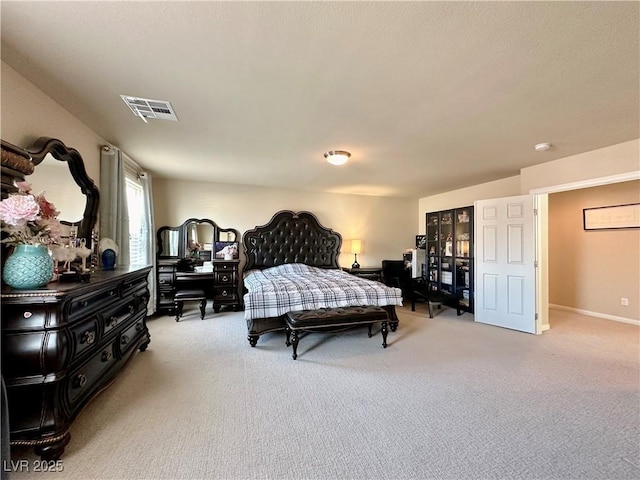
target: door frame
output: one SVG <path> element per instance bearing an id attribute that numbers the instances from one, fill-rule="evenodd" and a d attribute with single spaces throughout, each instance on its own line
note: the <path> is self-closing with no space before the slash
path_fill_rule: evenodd
<path id="1" fill-rule="evenodd" d="M 536 335 L 550 329 L 549 316 L 549 272 L 548 249 L 548 194 L 618 183 L 629 181 L 640 180 L 640 170 L 635 171 L 562 184 L 528 190 L 534 197 L 534 203 L 537 213 L 534 218 L 536 258 L 537 265 L 536 272 L 536 311 L 540 320 L 535 324 L 540 327 L 540 331 L 536 331 Z"/>

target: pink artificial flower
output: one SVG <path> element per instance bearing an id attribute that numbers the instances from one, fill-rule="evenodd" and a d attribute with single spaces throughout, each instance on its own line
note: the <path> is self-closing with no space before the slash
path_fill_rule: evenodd
<path id="1" fill-rule="evenodd" d="M 40 226 L 42 226 L 44 231 L 48 232 L 48 236 L 51 240 L 52 243 L 56 244 L 60 243 L 61 239 L 62 230 L 60 222 L 54 218 L 44 218 L 38 222 Z"/>
<path id="2" fill-rule="evenodd" d="M 39 218 L 38 215 L 40 208 L 34 197 L 29 195 L 13 194 L 0 202 L 0 219 L 9 225 L 17 226 L 26 224 L 26 222 L 35 220 Z"/>
<path id="3" fill-rule="evenodd" d="M 31 185 L 29 182 L 25 181 L 20 181 L 22 182 L 16 182 L 16 185 L 20 193 L 29 193 L 31 190 Z"/>
<path id="4" fill-rule="evenodd" d="M 39 195 L 35 197 L 40 209 L 39 214 L 44 219 L 51 219 L 56 218 L 59 213 L 55 208 L 53 204 L 48 201 L 45 197 L 44 192 Z"/>

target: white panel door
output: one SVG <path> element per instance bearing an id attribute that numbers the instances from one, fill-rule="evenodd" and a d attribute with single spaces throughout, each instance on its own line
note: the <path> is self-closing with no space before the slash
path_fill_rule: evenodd
<path id="1" fill-rule="evenodd" d="M 474 205 L 475 223 L 474 228 L 475 250 L 475 321 L 530 333 L 539 333 L 536 322 L 534 199 L 533 195 L 519 196 L 477 201 Z"/>

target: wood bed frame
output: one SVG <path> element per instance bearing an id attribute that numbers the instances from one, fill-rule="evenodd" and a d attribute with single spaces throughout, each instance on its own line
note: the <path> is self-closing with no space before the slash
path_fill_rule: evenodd
<path id="1" fill-rule="evenodd" d="M 285 210 L 276 213 L 268 223 L 245 232 L 242 239 L 246 262 L 242 273 L 255 269 L 264 269 L 289 263 L 300 263 L 320 268 L 335 269 L 340 268 L 338 261 L 342 239 L 340 234 L 321 225 L 315 215 L 307 211 L 296 212 Z M 286 327 L 285 315 L 282 316 L 247 320 L 248 334 L 248 341 L 253 348 L 262 334 L 275 331 L 284 331 Z M 389 326 L 392 331 L 396 331 L 398 320 L 394 305 L 381 307 L 389 314 Z"/>

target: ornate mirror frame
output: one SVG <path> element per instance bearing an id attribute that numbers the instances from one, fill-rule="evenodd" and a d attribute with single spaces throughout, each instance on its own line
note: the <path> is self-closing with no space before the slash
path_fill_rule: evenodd
<path id="1" fill-rule="evenodd" d="M 99 205 L 99 191 L 92 179 L 87 175 L 84 162 L 81 155 L 76 149 L 68 147 L 60 140 L 48 137 L 40 137 L 30 148 L 26 150 L 31 157 L 33 165 L 37 167 L 44 159 L 49 154 L 57 160 L 62 161 L 67 163 L 70 172 L 74 180 L 86 197 L 86 203 L 83 216 L 78 227 L 77 238 L 85 238 L 87 246 L 92 244 L 92 232 L 95 227 L 97 220 Z"/>
<path id="2" fill-rule="evenodd" d="M 230 228 L 221 228 L 213 221 L 209 219 L 204 219 L 190 218 L 177 227 L 164 226 L 158 229 L 156 235 L 157 257 L 160 260 L 179 259 L 187 257 L 188 247 L 187 245 L 189 236 L 188 233 L 189 226 L 192 224 L 207 224 L 212 226 L 212 238 L 208 240 L 214 244 L 222 239 L 232 241 L 239 242 L 239 233 L 236 229 Z M 179 230 L 179 243 L 177 252 L 178 256 L 166 255 L 162 255 L 164 248 L 164 232 Z M 212 250 L 212 258 L 214 253 Z"/>

